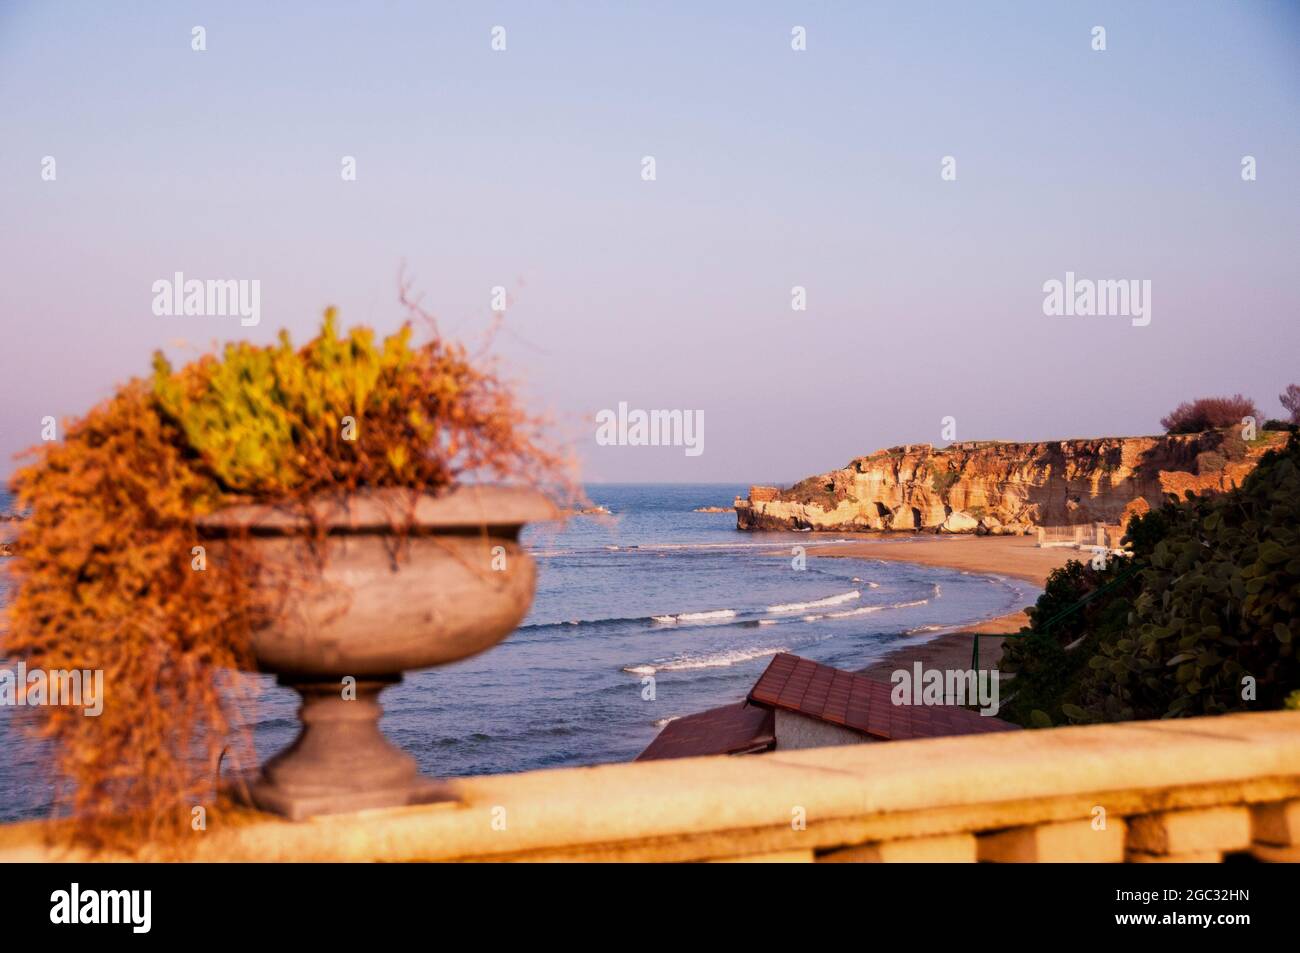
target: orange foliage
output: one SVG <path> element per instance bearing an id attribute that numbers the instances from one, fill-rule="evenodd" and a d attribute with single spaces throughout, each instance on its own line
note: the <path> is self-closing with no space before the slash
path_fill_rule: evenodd
<path id="1" fill-rule="evenodd" d="M 33 451 L 38 459 L 13 478 L 19 505 L 29 511 L 13 561 L 16 589 L 0 633 L 0 656 L 27 662 L 29 669 L 103 670 L 106 697 L 102 716 L 89 718 L 77 707 L 28 708 L 36 733 L 53 741 L 57 803 L 84 840 L 119 847 L 175 837 L 188 830 L 192 805 L 212 803 L 218 761 L 225 750 L 236 768 L 253 765 L 251 743 L 239 726 L 248 683 L 228 673 L 252 667 L 250 634 L 272 617 L 283 591 L 245 584 L 257 575 L 195 572 L 191 565 L 197 519 L 229 503 L 250 501 L 302 504 L 315 494 L 389 485 L 438 492 L 466 474 L 569 484 L 562 459 L 542 446 L 540 421 L 524 413 L 499 377 L 471 365 L 462 348 L 437 339 L 412 347 L 409 326 L 377 346 L 366 329 L 338 338 L 329 312 L 321 335 L 296 352 L 285 337 L 270 348 L 239 344 L 174 371 L 158 357 L 152 382 L 133 380 L 67 430 L 65 441 Z M 355 440 L 341 437 L 346 416 L 355 420 Z"/>

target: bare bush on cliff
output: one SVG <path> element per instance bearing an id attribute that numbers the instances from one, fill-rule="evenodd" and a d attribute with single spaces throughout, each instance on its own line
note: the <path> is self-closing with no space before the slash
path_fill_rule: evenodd
<path id="1" fill-rule="evenodd" d="M 1227 427 L 1241 424 L 1243 418 L 1248 416 L 1258 420 L 1263 419 L 1253 400 L 1240 394 L 1229 397 L 1208 397 L 1182 403 L 1169 414 L 1161 419 L 1161 424 L 1169 434 L 1199 433 L 1208 430 Z"/>
<path id="2" fill-rule="evenodd" d="M 1292 384 L 1287 386 L 1284 392 L 1279 395 L 1279 401 L 1289 414 L 1289 423 L 1300 425 L 1300 384 Z"/>

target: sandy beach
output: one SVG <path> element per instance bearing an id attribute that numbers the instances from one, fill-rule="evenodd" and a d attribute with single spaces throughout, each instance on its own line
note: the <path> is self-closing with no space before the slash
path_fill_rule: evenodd
<path id="1" fill-rule="evenodd" d="M 991 536 L 953 535 L 920 540 L 913 538 L 822 546 L 810 545 L 807 551 L 809 556 L 865 558 L 898 561 L 977 572 L 996 573 L 1026 580 L 1042 587 L 1051 571 L 1080 556 L 1080 550 L 1060 548 L 1040 549 L 1032 536 Z"/>
<path id="2" fill-rule="evenodd" d="M 865 558 L 909 562 L 923 565 L 1005 575 L 1029 581 L 1040 587 L 1045 586 L 1049 573 L 1072 559 L 1086 558 L 1088 552 L 1064 548 L 1039 549 L 1033 537 L 937 536 L 929 539 L 875 540 L 868 542 L 808 547 L 808 556 L 822 558 Z M 966 668 L 970 666 L 973 633 L 1000 634 L 1014 633 L 1028 623 L 1027 615 L 1021 610 L 965 628 L 962 632 L 948 633 L 923 642 L 901 645 L 862 671 L 886 679 L 890 672 L 918 661 L 928 668 Z M 1000 639 L 981 638 L 980 661 L 982 668 L 996 663 L 1002 653 Z"/>

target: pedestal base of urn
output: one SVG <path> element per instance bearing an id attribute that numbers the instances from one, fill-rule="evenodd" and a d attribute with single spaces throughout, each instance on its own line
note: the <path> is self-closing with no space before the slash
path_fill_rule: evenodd
<path id="1" fill-rule="evenodd" d="M 385 688 L 400 681 L 400 675 L 392 678 L 360 680 L 346 688 L 339 679 L 325 682 L 280 681 L 302 695 L 300 714 L 303 729 L 292 745 L 270 760 L 248 785 L 243 798 L 257 808 L 295 820 L 336 813 L 455 800 L 448 784 L 420 775 L 414 759 L 390 743 L 378 726 L 382 710 L 377 696 Z"/>

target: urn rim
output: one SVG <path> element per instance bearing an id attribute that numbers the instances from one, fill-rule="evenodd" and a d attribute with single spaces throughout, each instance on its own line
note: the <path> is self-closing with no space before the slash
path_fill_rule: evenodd
<path id="1" fill-rule="evenodd" d="M 305 502 L 245 503 L 224 507 L 196 521 L 202 535 L 218 538 L 246 532 L 251 535 L 301 535 L 320 527 L 332 534 L 459 531 L 463 532 L 501 527 L 516 528 L 528 523 L 556 521 L 562 514 L 550 498 L 534 488 L 487 484 L 462 484 L 436 493 L 402 488 L 364 490 L 347 494 L 322 494 Z"/>

